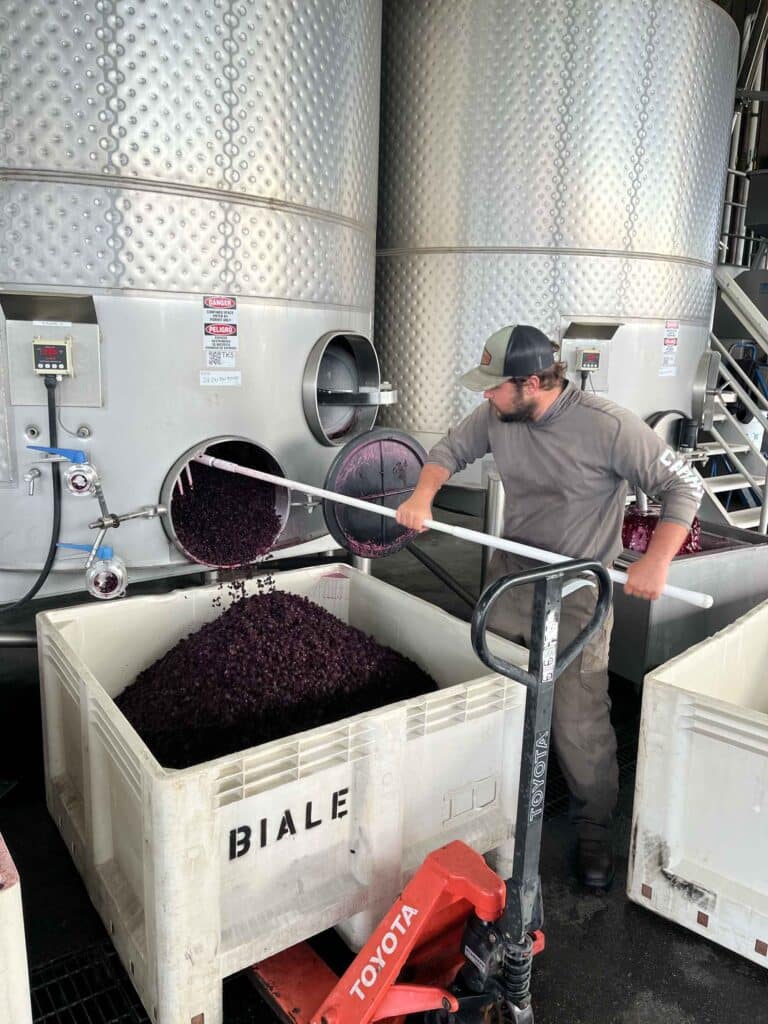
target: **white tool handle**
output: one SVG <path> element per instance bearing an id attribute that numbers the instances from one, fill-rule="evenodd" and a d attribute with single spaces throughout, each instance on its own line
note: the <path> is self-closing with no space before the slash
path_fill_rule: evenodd
<path id="1" fill-rule="evenodd" d="M 251 469 L 232 462 L 200 453 L 191 460 L 218 469 L 247 476 L 291 490 L 298 491 L 377 514 L 383 517 L 396 519 L 396 510 L 384 507 L 362 500 L 260 471 Z M 430 519 L 424 519 L 424 527 L 492 548 L 516 554 L 550 564 L 570 561 L 570 557 L 465 528 L 444 523 Z M 672 597 L 700 608 L 710 608 L 714 602 L 711 595 L 666 584 L 662 592 L 666 596 Z M 614 582 L 624 584 L 627 580 L 627 573 L 609 568 L 609 574 Z"/>

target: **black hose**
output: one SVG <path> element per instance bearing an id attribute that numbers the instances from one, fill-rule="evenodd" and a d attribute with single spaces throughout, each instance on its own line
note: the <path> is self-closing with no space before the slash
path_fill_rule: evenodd
<path id="1" fill-rule="evenodd" d="M 28 632 L 16 631 L 14 632 L 4 632 L 0 633 L 0 649 L 8 647 L 21 648 L 33 647 L 37 646 L 37 637 L 35 632 Z"/>
<path id="2" fill-rule="evenodd" d="M 58 462 L 51 462 L 53 492 L 53 519 L 50 544 L 45 562 L 37 579 L 29 591 L 15 602 L 0 607 L 0 614 L 7 614 L 24 606 L 37 594 L 48 578 L 56 555 L 61 523 L 61 481 Z M 47 391 L 47 396 L 49 431 L 49 447 L 57 448 L 57 424 L 55 394 L 57 382 L 54 376 L 47 375 L 44 381 Z"/>

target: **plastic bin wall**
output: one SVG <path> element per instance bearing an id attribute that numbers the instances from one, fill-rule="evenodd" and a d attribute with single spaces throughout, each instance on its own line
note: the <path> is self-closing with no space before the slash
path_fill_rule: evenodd
<path id="1" fill-rule="evenodd" d="M 310 597 L 346 621 L 414 659 L 438 681 L 441 690 L 183 770 L 162 768 L 112 701 L 124 687 L 179 639 L 220 614 L 231 598 L 226 589 L 211 587 L 46 613 L 38 616 L 48 805 L 149 1014 L 157 1024 L 180 1024 L 204 1017 L 205 1024 L 221 1024 L 221 979 L 328 927 L 338 926 L 351 945 L 359 946 L 427 852 L 459 837 L 483 854 L 495 850 L 495 867 L 510 875 L 525 693 L 518 684 L 488 672 L 472 651 L 468 624 L 369 576 L 341 565 L 274 574 L 278 588 Z M 526 653 L 500 640 L 497 648 L 510 660 L 525 664 Z"/>
<path id="2" fill-rule="evenodd" d="M 653 671 L 645 680 L 627 894 L 631 899 L 763 966 L 768 966 L 768 691 L 765 666 L 768 662 L 768 602 L 761 604 L 728 627 Z"/>
<path id="3" fill-rule="evenodd" d="M 8 850 L 0 834 L 0 1021 L 10 1024 L 32 1024 L 32 1018 L 24 925 L 19 877 Z"/>

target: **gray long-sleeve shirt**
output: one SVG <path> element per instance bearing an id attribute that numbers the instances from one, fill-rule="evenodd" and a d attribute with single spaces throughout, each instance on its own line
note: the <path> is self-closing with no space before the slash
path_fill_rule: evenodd
<path id="1" fill-rule="evenodd" d="M 504 537 L 574 557 L 593 558 L 609 566 L 622 549 L 621 536 L 627 481 L 662 502 L 662 520 L 690 527 L 704 491 L 699 476 L 638 416 L 606 399 L 580 391 L 569 383 L 555 402 L 538 421 L 502 423 L 487 400 L 444 437 L 429 451 L 428 462 L 440 465 L 453 474 L 487 453 L 492 452 L 505 489 Z"/>

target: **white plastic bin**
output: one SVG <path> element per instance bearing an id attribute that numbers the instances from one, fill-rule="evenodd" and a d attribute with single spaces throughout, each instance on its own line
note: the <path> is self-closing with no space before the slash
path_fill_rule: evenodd
<path id="1" fill-rule="evenodd" d="M 0 1021 L 10 1024 L 32 1024 L 32 1020 L 26 946 L 19 877 L 8 850 L 0 834 Z"/>
<path id="2" fill-rule="evenodd" d="M 336 924 L 353 947 L 359 947 L 427 852 L 458 838 L 483 853 L 495 851 L 494 865 L 504 876 L 510 875 L 525 692 L 518 684 L 488 672 L 471 649 L 469 625 L 424 602 L 343 564 L 274 574 L 278 589 L 308 596 L 344 620 L 414 660 L 437 680 L 441 690 L 180 771 L 162 768 L 111 699 L 179 639 L 222 613 L 212 598 L 231 600 L 226 589 L 211 587 L 50 612 L 38 616 L 48 806 L 152 1020 L 164 1024 L 221 1024 L 221 982 L 224 977 Z M 518 665 L 526 663 L 526 651 L 497 639 L 493 647 Z"/>
<path id="3" fill-rule="evenodd" d="M 728 627 L 648 674 L 645 679 L 627 895 L 634 901 L 764 966 L 768 966 L 768 602 L 761 604 Z"/>

